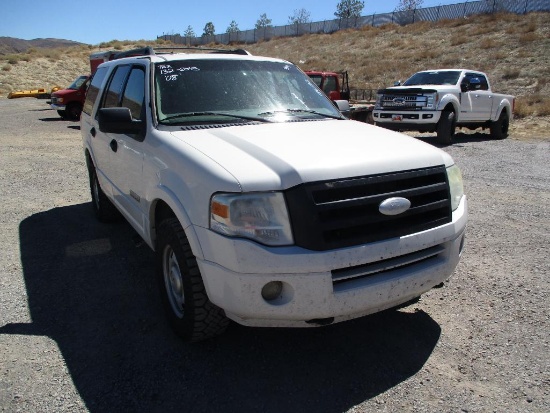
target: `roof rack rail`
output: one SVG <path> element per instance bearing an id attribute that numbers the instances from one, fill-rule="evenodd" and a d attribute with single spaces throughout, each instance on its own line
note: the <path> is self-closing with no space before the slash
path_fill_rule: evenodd
<path id="1" fill-rule="evenodd" d="M 126 57 L 142 56 L 149 55 L 153 55 L 165 53 L 174 53 L 181 50 L 186 50 L 201 51 L 213 53 L 226 54 L 251 55 L 252 54 L 243 49 L 218 49 L 212 48 L 190 47 L 154 47 L 149 46 L 141 48 L 133 49 L 117 53 L 113 57 L 113 59 L 118 59 Z"/>
<path id="2" fill-rule="evenodd" d="M 249 52 L 243 49 L 218 49 L 214 48 L 192 47 L 184 47 L 176 46 L 174 47 L 156 47 L 152 50 L 156 51 L 173 50 L 184 50 L 203 51 L 207 51 L 213 53 L 228 54 L 251 55 Z"/>

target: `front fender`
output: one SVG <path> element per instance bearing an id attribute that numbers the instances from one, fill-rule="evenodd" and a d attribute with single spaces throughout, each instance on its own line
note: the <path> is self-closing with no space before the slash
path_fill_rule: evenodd
<path id="1" fill-rule="evenodd" d="M 148 217 L 149 221 L 147 238 L 149 246 L 154 250 L 155 249 L 156 231 L 158 224 L 155 217 L 157 207 L 162 201 L 170 208 L 180 223 L 185 232 L 194 255 L 199 259 L 203 259 L 203 254 L 198 237 L 185 208 L 176 195 L 171 189 L 166 186 L 160 184 L 150 190 L 146 197 L 151 200 Z"/>
<path id="2" fill-rule="evenodd" d="M 447 93 L 440 97 L 437 107 L 438 112 L 439 111 L 443 111 L 449 104 L 452 105 L 454 111 L 457 116 L 458 117 L 460 113 L 460 102 L 457 96 L 453 94 Z"/>

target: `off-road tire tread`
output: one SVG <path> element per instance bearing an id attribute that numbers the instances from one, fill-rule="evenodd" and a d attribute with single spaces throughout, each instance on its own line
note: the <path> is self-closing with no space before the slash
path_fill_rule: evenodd
<path id="1" fill-rule="evenodd" d="M 157 274 L 159 285 L 170 323 L 177 334 L 186 341 L 191 342 L 201 341 L 218 335 L 224 332 L 228 325 L 229 321 L 223 310 L 211 302 L 207 295 L 197 262 L 184 231 L 177 218 L 169 218 L 161 222 L 158 228 L 157 251 Z M 172 244 L 172 248 L 176 254 L 184 280 L 183 279 L 185 300 L 184 316 L 181 320 L 175 316 L 170 306 L 165 288 L 162 264 L 162 256 L 164 247 L 172 237 L 179 245 Z"/>
<path id="2" fill-rule="evenodd" d="M 503 110 L 499 116 L 498 120 L 490 123 L 490 134 L 491 138 L 497 140 L 501 140 L 507 138 L 508 134 L 509 126 L 509 117 L 506 111 L 507 110 Z"/>
<path id="3" fill-rule="evenodd" d="M 442 111 L 441 117 L 437 126 L 437 140 L 440 144 L 445 145 L 451 145 L 454 137 L 455 132 L 455 128 L 456 116 L 454 112 L 449 110 Z"/>
<path id="4" fill-rule="evenodd" d="M 105 223 L 110 222 L 117 221 L 120 217 L 120 213 L 108 198 L 103 191 L 98 180 L 96 171 L 94 166 L 92 165 L 89 170 L 90 189 L 92 200 L 92 207 L 95 215 L 98 220 Z M 98 187 L 98 200 L 95 199 L 94 180 L 96 181 L 95 183 Z"/>

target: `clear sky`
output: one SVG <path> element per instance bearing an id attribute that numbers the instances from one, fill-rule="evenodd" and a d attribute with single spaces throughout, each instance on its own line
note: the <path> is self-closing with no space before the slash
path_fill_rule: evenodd
<path id="1" fill-rule="evenodd" d="M 304 9 L 310 13 L 311 21 L 332 20 L 339 0 L 272 0 L 267 2 L 238 0 L 167 0 L 163 1 L 141 0 L 72 0 L 68 1 L 48 0 L 0 0 L 0 9 L 2 16 L 0 24 L 0 36 L 19 38 L 27 40 L 38 38 L 55 38 L 71 40 L 94 45 L 112 40 L 155 40 L 159 35 L 181 33 L 190 25 L 197 36 L 201 35 L 207 21 L 214 24 L 216 34 L 225 33 L 232 20 L 236 21 L 240 30 L 253 29 L 261 14 L 266 13 L 273 26 L 280 26 L 288 24 L 289 16 L 293 15 L 295 10 Z M 399 3 L 399 0 L 366 0 L 362 15 L 392 12 Z M 424 0 L 422 7 L 429 7 L 465 2 L 457 0 Z"/>

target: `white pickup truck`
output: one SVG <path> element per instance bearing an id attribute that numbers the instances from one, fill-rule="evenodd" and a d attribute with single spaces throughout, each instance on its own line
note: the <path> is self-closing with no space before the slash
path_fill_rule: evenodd
<path id="1" fill-rule="evenodd" d="M 277 59 L 252 56 L 242 50 L 207 53 L 166 53 L 150 50 L 142 56 L 114 60 L 100 65 L 91 82 L 81 116 L 81 133 L 89 175 L 93 210 L 100 221 L 108 221 L 121 214 L 156 253 L 157 277 L 168 318 L 175 331 L 187 340 L 197 341 L 222 333 L 229 319 L 248 326 L 320 326 L 365 315 L 407 303 L 446 280 L 454 271 L 462 251 L 467 220 L 467 204 L 460 171 L 449 154 L 421 141 L 371 125 L 346 119 L 308 76 L 291 63 Z"/>
<path id="2" fill-rule="evenodd" d="M 444 70 L 431 70 L 418 72 L 401 84 L 397 81 L 395 87 L 379 90 L 373 114 L 375 125 L 393 130 L 402 131 L 436 132 L 439 143 L 446 145 L 451 144 L 457 126 L 471 129 L 488 128 L 493 139 L 505 139 L 508 134 L 509 122 L 512 117 L 515 98 L 510 95 L 499 94 L 492 92 L 487 75 L 478 71 L 462 69 L 446 69 Z"/>

